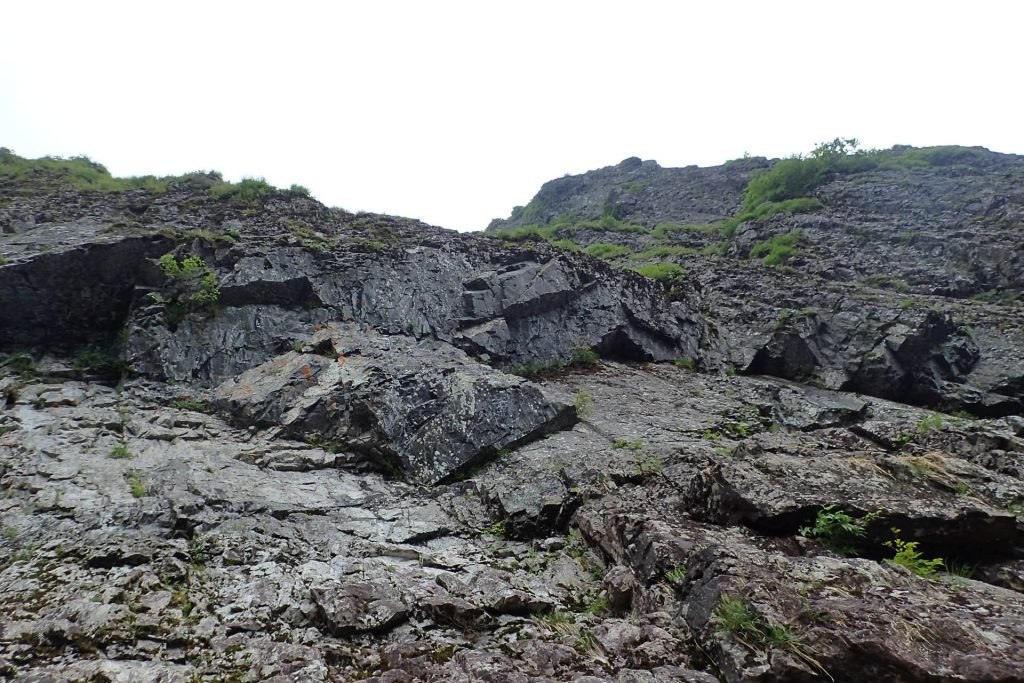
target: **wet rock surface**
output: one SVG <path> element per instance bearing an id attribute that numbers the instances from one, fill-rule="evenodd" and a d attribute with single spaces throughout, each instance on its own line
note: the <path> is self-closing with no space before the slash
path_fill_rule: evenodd
<path id="1" fill-rule="evenodd" d="M 13 194 L 1 183 L 0 252 L 0 676 L 19 681 L 608 681 L 616 683 L 790 681 L 1019 681 L 1024 665 L 1024 424 L 1020 416 L 1019 306 L 997 301 L 955 308 L 956 297 L 919 287 L 905 306 L 880 289 L 854 287 L 820 272 L 802 274 L 692 254 L 691 276 L 671 287 L 544 244 L 528 248 L 448 232 L 408 220 L 328 210 L 309 198 L 279 193 L 245 206 L 176 185 L 163 192 Z M 633 160 L 605 174 L 648 174 L 659 197 L 693 201 L 691 221 L 729 216 L 749 175 L 769 162 L 754 159 L 712 172 L 685 169 L 662 187 L 656 167 Z M 929 232 L 982 209 L 1010 221 L 1016 194 L 979 173 L 944 178 L 912 207 Z M 821 191 L 849 208 L 872 199 L 880 213 L 899 209 L 891 189 L 825 186 Z M 552 188 L 584 208 L 608 193 L 566 181 Z M 639 216 L 678 221 L 672 204 L 654 213 L 633 186 L 620 188 Z M 987 183 L 993 201 L 954 207 L 941 197 Z M 979 264 L 974 283 L 1014 273 L 1012 258 Z M 198 256 L 195 278 L 174 271 Z"/>

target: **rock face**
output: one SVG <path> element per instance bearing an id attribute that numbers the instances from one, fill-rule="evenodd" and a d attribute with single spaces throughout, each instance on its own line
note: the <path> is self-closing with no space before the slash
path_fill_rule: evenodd
<path id="1" fill-rule="evenodd" d="M 691 224 L 711 223 L 729 217 L 739 207 L 744 189 L 753 174 L 769 167 L 770 162 L 763 158 L 738 159 L 718 167 L 663 168 L 654 161 L 632 157 L 618 164 L 576 176 L 568 176 L 547 182 L 528 205 L 515 208 L 508 219 L 494 219 L 487 230 L 516 228 L 532 224 L 547 224 L 560 215 L 570 213 L 583 217 L 598 217 L 608 215 L 651 226 L 668 222 Z"/>
<path id="2" fill-rule="evenodd" d="M 274 353 L 308 337 L 314 324 L 327 320 L 356 319 L 389 334 L 439 339 L 503 366 L 568 357 L 573 348 L 593 346 L 612 357 L 665 361 L 686 352 L 696 353 L 700 331 L 690 311 L 674 312 L 657 285 L 631 274 L 598 267 L 574 255 L 549 251 L 505 252 L 489 241 L 468 239 L 451 234 L 439 244 L 385 247 L 378 252 L 338 250 L 327 255 L 294 248 L 260 250 L 249 256 L 226 255 L 221 280 L 222 309 L 211 320 L 187 319 L 168 331 L 161 305 L 138 308 L 130 319 L 129 353 L 133 363 L 154 375 L 177 381 L 216 383 L 272 358 Z"/>
<path id="3" fill-rule="evenodd" d="M 408 336 L 386 337 L 366 328 L 330 324 L 307 341 L 310 353 L 290 352 L 225 382 L 211 393 L 215 404 L 243 424 L 266 428 L 278 427 L 290 435 L 331 442 L 334 447 L 355 450 L 404 469 L 415 480 L 433 484 L 484 458 L 575 422 L 575 407 L 546 399 L 541 389 L 520 379 L 485 367 L 444 342 L 418 341 Z"/>
<path id="4" fill-rule="evenodd" d="M 263 188 L 253 198 L 207 174 L 119 192 L 80 191 L 44 169 L 18 177 L 0 150 L 0 673 L 17 681 L 607 681 L 615 683 L 793 681 L 1019 681 L 1024 670 L 1024 369 L 1021 308 L 1011 294 L 966 299 L 980 291 L 1018 292 L 1018 158 L 979 152 L 953 154 L 956 164 L 838 174 L 816 189 L 817 210 L 744 221 L 713 255 L 677 250 L 614 262 L 621 266 L 667 258 L 687 272 L 661 283 L 566 248 L 461 235 L 408 220 L 330 210 L 305 196 Z M 715 169 L 666 169 L 638 160 L 549 184 L 510 224 L 613 216 L 569 232 L 582 245 L 610 241 L 635 250 L 718 240 L 707 230 L 651 230 L 657 222 L 712 222 L 736 214 L 751 176 L 774 162 L 746 158 Z M 799 225 L 806 235 L 786 268 L 741 260 L 758 241 Z M 919 236 L 855 249 L 858 229 L 875 236 L 914 223 Z M 888 290 L 866 273 L 906 279 L 908 292 Z"/>
<path id="5" fill-rule="evenodd" d="M 671 286 L 700 310 L 709 331 L 694 359 L 710 370 L 731 367 L 749 374 L 765 374 L 947 410 L 990 416 L 1017 414 L 1022 410 L 1024 327 L 1019 305 L 1024 279 L 1024 251 L 1019 237 L 1024 218 L 1024 157 L 990 152 L 980 148 L 953 147 L 924 149 L 900 148 L 874 153 L 872 164 L 831 172 L 806 192 L 804 213 L 744 214 L 741 209 L 746 181 L 776 164 L 762 159 L 744 159 L 708 169 L 668 169 L 636 160 L 547 183 L 525 209 L 489 226 L 523 242 L 532 233 L 508 234 L 508 230 L 534 225 L 559 245 L 575 244 L 624 267 L 666 261 L 684 269 Z M 762 264 L 778 238 L 792 239 L 791 253 L 778 252 L 775 267 Z M 685 192 L 668 191 L 678 183 L 688 184 Z"/>

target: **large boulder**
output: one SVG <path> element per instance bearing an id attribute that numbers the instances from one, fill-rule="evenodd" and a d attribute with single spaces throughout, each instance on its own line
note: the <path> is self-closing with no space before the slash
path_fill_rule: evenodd
<path id="1" fill-rule="evenodd" d="M 398 465 L 413 480 L 432 484 L 488 456 L 572 424 L 576 420 L 575 407 L 546 397 L 540 387 L 475 362 L 463 352 L 447 344 L 400 335 L 382 335 L 355 324 L 330 324 L 315 334 L 300 351 L 288 352 L 218 386 L 213 393 L 215 404 L 244 424 L 278 428 L 294 436 L 364 453 L 381 464 Z"/>

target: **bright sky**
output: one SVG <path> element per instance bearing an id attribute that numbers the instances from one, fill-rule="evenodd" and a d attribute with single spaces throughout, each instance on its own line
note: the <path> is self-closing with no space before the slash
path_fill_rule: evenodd
<path id="1" fill-rule="evenodd" d="M 962 144 L 1024 154 L 1020 43 L 1024 4 L 1010 0 L 807 2 L 568 1 L 246 2 L 214 1 L 132 2 L 5 2 L 0 43 L 0 144 L 24 156 L 87 154 L 118 175 L 175 174 L 201 169 L 218 169 L 229 179 L 258 175 L 277 185 L 304 184 L 327 205 L 408 216 L 459 230 L 478 229 L 530 199 L 545 180 L 616 163 L 630 155 L 659 161 L 663 166 L 712 165 L 743 155 L 785 156 L 838 136 L 860 138 L 864 146 Z"/>

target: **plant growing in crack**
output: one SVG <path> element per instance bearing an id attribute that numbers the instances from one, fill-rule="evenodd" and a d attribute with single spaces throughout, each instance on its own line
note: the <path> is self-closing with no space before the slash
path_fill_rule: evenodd
<path id="1" fill-rule="evenodd" d="M 822 507 L 817 514 L 813 525 L 799 528 L 799 533 L 808 538 L 817 538 L 834 551 L 844 555 L 852 555 L 856 553 L 857 545 L 863 536 L 869 523 L 880 515 L 882 511 L 875 511 L 860 517 L 855 517 L 841 510 L 837 510 L 835 505 L 827 505 Z"/>
<path id="2" fill-rule="evenodd" d="M 661 472 L 664 468 L 664 461 L 659 457 L 651 455 L 641 454 L 636 459 L 635 471 L 637 475 L 643 477 Z"/>
<path id="3" fill-rule="evenodd" d="M 594 401 L 592 396 L 587 390 L 581 390 L 574 396 L 574 405 L 578 417 L 584 419 L 593 415 L 594 411 Z"/>
<path id="4" fill-rule="evenodd" d="M 131 470 L 125 475 L 125 479 L 129 487 L 129 490 L 132 496 L 136 498 L 141 498 L 147 495 L 147 491 L 142 479 L 141 473 L 137 470 Z"/>
<path id="5" fill-rule="evenodd" d="M 813 667 L 831 679 L 832 678 L 814 656 L 814 652 L 789 625 L 772 623 L 758 613 L 748 599 L 742 597 L 722 594 L 713 612 L 718 632 L 728 634 L 747 647 L 753 650 L 767 650 L 776 649 L 785 650 Z"/>
<path id="6" fill-rule="evenodd" d="M 901 530 L 895 527 L 891 529 L 894 538 L 884 543 L 886 547 L 895 550 L 895 556 L 886 562 L 901 565 L 910 569 L 920 576 L 927 578 L 933 578 L 941 568 L 945 566 L 944 560 L 940 558 L 927 559 L 918 549 L 919 541 L 904 541 L 900 537 Z"/>
<path id="7" fill-rule="evenodd" d="M 178 323 L 191 312 L 204 312 L 211 313 L 215 310 L 220 297 L 220 289 L 216 273 L 200 256 L 192 256 L 179 260 L 169 253 L 161 256 L 158 262 L 166 278 L 165 293 L 151 292 L 148 296 L 156 302 L 165 306 L 167 320 L 172 324 Z"/>

